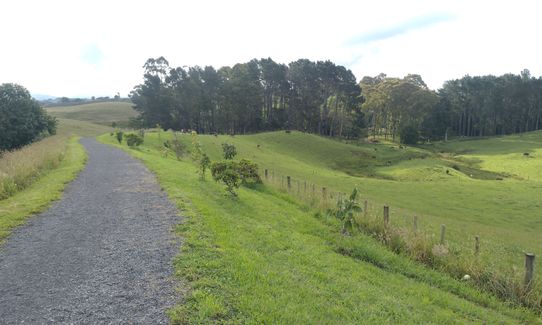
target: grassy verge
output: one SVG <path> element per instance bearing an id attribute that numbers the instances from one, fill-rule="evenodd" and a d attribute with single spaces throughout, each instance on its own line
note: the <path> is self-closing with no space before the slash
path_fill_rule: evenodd
<path id="1" fill-rule="evenodd" d="M 60 135 L 55 135 L 29 145 L 15 151 L 4 153 L 0 158 L 0 200 L 5 199 L 26 188 L 42 176 L 60 165 L 66 153 L 68 142 L 67 137 Z"/>
<path id="2" fill-rule="evenodd" d="M 341 323 L 535 323 L 541 321 L 533 312 L 508 306 L 492 296 L 481 292 L 466 284 L 421 266 L 404 257 L 393 254 L 370 237 L 360 234 L 350 237 L 343 237 L 335 220 L 315 216 L 314 210 L 295 201 L 285 194 L 262 185 L 252 189 L 242 188 L 237 201 L 225 196 L 223 186 L 210 180 L 200 181 L 192 163 L 163 156 L 156 133 L 145 136 L 145 144 L 139 149 L 122 148 L 143 161 L 156 174 L 161 185 L 183 212 L 186 221 L 176 229 L 184 238 L 182 252 L 175 261 L 176 274 L 190 286 L 183 304 L 170 311 L 174 323 Z M 98 138 L 103 142 L 115 145 L 115 140 L 108 135 Z"/>
<path id="3" fill-rule="evenodd" d="M 24 223 L 29 216 L 44 210 L 49 206 L 51 202 L 61 197 L 64 188 L 67 183 L 74 179 L 78 172 L 83 168 L 87 157 L 84 149 L 75 136 L 70 139 L 64 139 L 66 142 L 66 149 L 63 153 L 63 158 L 55 163 L 54 168 L 48 169 L 46 173 L 42 172 L 33 182 L 24 189 L 14 194 L 8 198 L 0 201 L 0 242 L 5 239 L 13 228 Z M 32 159 L 25 155 L 24 159 Z"/>

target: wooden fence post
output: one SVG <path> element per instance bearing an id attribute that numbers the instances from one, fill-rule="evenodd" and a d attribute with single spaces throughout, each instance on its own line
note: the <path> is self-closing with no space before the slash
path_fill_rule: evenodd
<path id="1" fill-rule="evenodd" d="M 322 187 L 322 195 L 324 202 L 326 199 L 326 187 Z"/>
<path id="2" fill-rule="evenodd" d="M 289 176 L 287 176 L 287 185 L 289 191 L 291 187 L 291 177 Z"/>
<path id="3" fill-rule="evenodd" d="M 305 179 L 304 184 L 304 193 L 306 196 L 307 188 L 307 183 Z"/>
<path id="4" fill-rule="evenodd" d="M 524 283 L 527 290 L 529 290 L 531 287 L 533 281 L 534 271 L 534 266 L 535 254 L 531 253 L 525 253 L 525 276 Z"/>
<path id="5" fill-rule="evenodd" d="M 268 169 L 265 169 L 264 173 L 265 175 L 265 179 L 268 180 Z"/>
<path id="6" fill-rule="evenodd" d="M 364 216 L 367 217 L 368 213 L 368 202 L 366 199 L 364 202 Z"/>
<path id="7" fill-rule="evenodd" d="M 475 238 L 475 255 L 479 255 L 480 249 L 480 240 L 479 235 L 476 235 Z"/>
<path id="8" fill-rule="evenodd" d="M 441 226 L 440 243 L 442 245 L 444 245 L 445 239 L 445 235 L 446 227 L 443 223 Z"/>
<path id="9" fill-rule="evenodd" d="M 383 209 L 384 222 L 386 226 L 387 225 L 389 224 L 389 206 L 385 205 Z"/>

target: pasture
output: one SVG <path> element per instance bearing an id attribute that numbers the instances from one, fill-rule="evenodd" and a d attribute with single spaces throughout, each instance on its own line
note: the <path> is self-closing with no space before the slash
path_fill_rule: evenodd
<path id="1" fill-rule="evenodd" d="M 160 184 L 185 215 L 185 220 L 176 231 L 186 239 L 181 253 L 175 261 L 176 274 L 187 282 L 189 289 L 184 302 L 169 312 L 174 323 L 201 323 L 218 321 L 228 323 L 355 323 L 363 322 L 392 323 L 421 323 L 538 322 L 537 316 L 521 308 L 508 306 L 495 298 L 447 275 L 424 267 L 403 256 L 394 254 L 367 235 L 342 236 L 336 220 L 320 215 L 314 215 L 316 211 L 284 192 L 265 185 L 240 189 L 238 200 L 224 195 L 223 186 L 209 179 L 201 181 L 188 152 L 179 162 L 172 153 L 164 152 L 162 143 L 167 139 L 171 140 L 171 134 L 146 132 L 144 145 L 130 150 L 125 144 L 119 145 L 114 136 L 100 135 L 99 140 L 122 148 L 145 163 L 157 176 Z M 292 158 L 287 141 L 291 137 L 310 147 L 311 136 L 300 134 L 269 133 L 255 136 L 231 137 L 198 136 L 206 151 L 214 159 L 219 159 L 221 142 L 227 141 L 238 146 L 240 156 L 276 164 L 298 163 L 300 174 L 305 166 L 305 176 L 325 174 L 330 178 L 345 174 L 325 166 L 334 158 L 327 156 L 329 161 L 315 160 L 314 164 Z M 353 150 L 366 150 L 322 138 L 320 144 L 329 142 L 331 146 L 347 146 Z M 182 138 L 190 149 L 191 136 L 183 134 Z M 288 153 L 280 153 L 281 146 Z M 311 149 L 305 148 L 305 154 Z"/>
<path id="2" fill-rule="evenodd" d="M 132 108 L 133 104 L 129 102 L 101 102 L 68 106 L 60 106 L 46 107 L 47 112 L 58 118 L 88 122 L 107 126 L 111 126 L 113 122 L 120 126 L 127 126 L 130 119 L 137 116 L 137 112 Z"/>
<path id="3" fill-rule="evenodd" d="M 411 224 L 414 215 L 418 216 L 420 228 L 437 236 L 441 224 L 447 224 L 447 239 L 464 250 L 473 251 L 475 235 L 481 236 L 481 258 L 503 270 L 517 269 L 520 277 L 524 260 L 524 252 L 537 252 L 542 246 L 542 220 L 539 216 L 541 205 L 540 196 L 542 184 L 539 180 L 542 163 L 542 132 L 529 133 L 523 136 L 452 142 L 420 147 L 402 147 L 393 143 L 364 143 L 350 144 L 299 132 L 288 133 L 274 132 L 243 136 L 199 136 L 205 152 L 214 160 L 220 159 L 222 142 L 233 143 L 238 149 L 239 157 L 251 159 L 277 176 L 291 176 L 293 180 L 315 184 L 319 190 L 324 186 L 330 191 L 349 193 L 355 186 L 360 190 L 362 199 L 367 199 L 371 210 L 375 213 L 381 213 L 384 203 L 390 206 L 391 222 L 402 226 Z M 189 136 L 183 136 L 186 146 L 190 146 Z M 500 153 L 499 148 L 502 143 L 507 144 Z M 529 150 L 530 156 L 524 155 Z"/>

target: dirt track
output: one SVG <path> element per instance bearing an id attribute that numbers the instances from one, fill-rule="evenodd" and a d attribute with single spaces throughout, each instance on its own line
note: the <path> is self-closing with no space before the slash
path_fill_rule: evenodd
<path id="1" fill-rule="evenodd" d="M 154 177 L 141 163 L 118 149 L 98 143 L 93 139 L 82 139 L 89 156 L 87 166 L 67 188 L 62 199 L 54 204 L 48 211 L 32 218 L 27 224 L 16 230 L 0 248 L 0 324 L 24 323 L 92 323 L 119 323 L 152 324 L 167 323 L 166 309 L 176 302 L 175 284 L 172 280 L 172 258 L 178 252 L 179 240 L 172 233 L 172 227 L 180 221 L 176 210 L 158 185 Z"/>

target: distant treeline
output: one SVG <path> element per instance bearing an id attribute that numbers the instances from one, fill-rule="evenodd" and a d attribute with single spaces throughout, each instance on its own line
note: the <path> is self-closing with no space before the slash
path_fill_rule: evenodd
<path id="1" fill-rule="evenodd" d="M 143 126 L 152 127 L 159 123 L 164 128 L 196 130 L 201 133 L 227 133 L 234 134 L 281 129 L 296 129 L 324 135 L 355 136 L 359 134 L 364 126 L 360 105 L 362 101 L 361 91 L 352 72 L 329 61 L 312 62 L 303 58 L 287 65 L 277 63 L 270 59 L 253 60 L 249 62 L 221 68 L 217 70 L 210 66 L 204 67 L 170 68 L 167 60 L 161 57 L 157 59 L 150 59 L 145 63 L 144 83 L 135 87 L 131 94 L 136 110 L 141 113 L 140 120 Z"/>
<path id="2" fill-rule="evenodd" d="M 120 95 L 116 95 L 113 97 L 105 96 L 101 97 L 97 97 L 93 96 L 90 98 L 76 98 L 60 97 L 47 99 L 38 101 L 41 105 L 45 107 L 70 106 L 84 104 L 104 102 L 117 101 L 129 102 L 132 101 L 128 98 L 121 98 Z"/>
<path id="3" fill-rule="evenodd" d="M 466 136 L 500 135 L 540 129 L 542 108 L 542 78 L 531 77 L 528 70 L 522 71 L 520 75 L 508 74 L 501 76 L 466 77 L 445 82 L 443 88 L 437 91 L 430 90 L 419 75 L 413 74 L 402 78 L 389 78 L 382 74 L 375 77 L 364 77 L 359 84 L 350 70 L 329 61 L 313 61 L 300 59 L 287 65 L 277 63 L 270 59 L 253 60 L 217 70 L 209 65 L 203 68 L 198 66 L 171 68 L 167 60 L 162 57 L 145 62 L 144 83 L 135 86 L 130 96 L 140 116 L 136 122 L 145 127 L 160 126 L 177 130 L 189 129 L 204 133 L 227 133 L 234 134 L 283 129 L 294 129 L 323 135 L 356 138 L 367 134 L 395 138 L 399 135 L 404 142 L 413 143 L 421 137 L 427 139 L 441 139 L 449 135 Z"/>
<path id="4" fill-rule="evenodd" d="M 360 83 L 366 100 L 362 107 L 366 115 L 370 133 L 376 135 L 395 137 L 402 130 L 410 126 L 418 130 L 419 134 L 428 139 L 442 139 L 448 135 L 463 136 L 480 136 L 509 134 L 537 130 L 542 128 L 542 78 L 532 78 L 528 70 L 523 70 L 520 75 L 508 74 L 501 76 L 466 76 L 460 79 L 447 81 L 437 92 L 428 89 L 419 75 L 409 75 L 403 79 L 387 78 L 384 74 L 374 77 L 364 77 Z"/>

